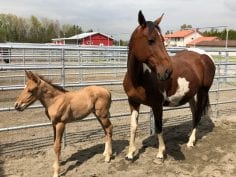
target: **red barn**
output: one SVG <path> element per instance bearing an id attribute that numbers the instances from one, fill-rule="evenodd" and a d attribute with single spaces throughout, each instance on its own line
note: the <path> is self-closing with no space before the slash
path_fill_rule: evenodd
<path id="1" fill-rule="evenodd" d="M 84 33 L 80 34 L 67 38 L 62 38 L 52 39 L 53 43 L 58 44 L 69 44 L 86 45 L 96 45 L 105 46 L 109 46 L 113 45 L 113 40 L 114 40 L 110 35 L 102 34 L 104 33 L 94 32 L 87 32 L 89 33 Z"/>

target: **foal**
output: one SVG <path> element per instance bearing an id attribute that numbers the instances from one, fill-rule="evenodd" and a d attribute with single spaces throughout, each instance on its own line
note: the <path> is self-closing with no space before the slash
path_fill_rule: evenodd
<path id="1" fill-rule="evenodd" d="M 141 11 L 140 11 L 138 16 L 139 26 L 134 31 L 130 39 L 126 74 L 123 83 L 124 89 L 127 95 L 131 111 L 131 121 L 129 150 L 126 157 L 132 160 L 136 149 L 135 144 L 135 136 L 138 124 L 139 109 L 141 104 L 147 105 L 151 107 L 154 115 L 156 133 L 159 143 L 159 149 L 156 157 L 163 159 L 165 150 L 165 145 L 162 133 L 162 122 L 163 106 L 179 106 L 189 102 L 191 108 L 193 120 L 193 129 L 187 145 L 189 148 L 195 144 L 196 129 L 202 115 L 206 112 L 209 105 L 209 97 L 208 93 L 213 81 L 215 72 L 215 65 L 210 56 L 206 53 L 200 50 L 189 51 L 185 50 L 172 57 L 169 56 L 164 45 L 164 40 L 159 25 L 162 19 L 162 16 L 153 22 L 151 21 L 146 21 Z"/>
<path id="2" fill-rule="evenodd" d="M 109 119 L 110 115 L 109 110 L 111 103 L 111 95 L 109 91 L 103 87 L 93 86 L 86 87 L 78 91 L 68 91 L 59 86 L 54 85 L 40 76 L 31 72 L 32 71 L 25 71 L 27 78 L 28 76 L 28 81 L 24 89 L 20 95 L 15 103 L 15 110 L 22 111 L 38 99 L 45 108 L 45 112 L 47 116 L 52 123 L 54 132 L 54 150 L 56 155 L 56 159 L 54 165 L 54 173 L 53 177 L 58 177 L 60 165 L 59 163 L 61 150 L 61 142 L 66 123 L 78 119 L 82 119 L 91 113 L 94 113 L 98 120 L 101 124 L 104 130 L 105 134 L 105 149 L 103 154 L 105 157 L 105 161 L 109 163 L 112 153 L 112 125 Z"/>

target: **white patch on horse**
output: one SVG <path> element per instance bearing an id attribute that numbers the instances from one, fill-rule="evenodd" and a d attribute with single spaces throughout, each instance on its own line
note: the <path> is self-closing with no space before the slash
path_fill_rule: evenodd
<path id="1" fill-rule="evenodd" d="M 180 101 L 181 101 L 181 100 L 189 90 L 189 82 L 184 78 L 180 78 L 182 77 L 178 78 L 177 83 L 178 83 L 178 87 L 174 95 L 172 95 L 169 97 L 168 97 L 164 95 L 165 91 L 163 94 L 166 99 L 164 99 L 170 103 L 168 106 L 178 106 Z"/>
<path id="2" fill-rule="evenodd" d="M 204 54 L 207 55 L 214 63 L 214 59 L 213 58 L 210 54 L 203 50 L 198 48 L 189 48 L 186 50 L 191 51 L 201 54 Z"/>
<path id="3" fill-rule="evenodd" d="M 151 72 L 151 70 L 147 64 L 143 63 L 143 73 L 147 72 L 145 71 L 147 70 L 150 74 Z"/>

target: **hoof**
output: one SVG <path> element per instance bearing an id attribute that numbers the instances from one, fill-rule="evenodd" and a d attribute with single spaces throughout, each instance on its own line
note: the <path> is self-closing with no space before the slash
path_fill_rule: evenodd
<path id="1" fill-rule="evenodd" d="M 133 159 L 133 156 L 129 154 L 125 157 L 125 160 L 130 161 L 134 160 Z"/>
<path id="2" fill-rule="evenodd" d="M 157 158 L 152 162 L 159 165 L 160 165 L 164 163 L 164 158 Z"/>
<path id="3" fill-rule="evenodd" d="M 193 148 L 194 147 L 194 143 L 187 143 L 187 147 L 189 148 Z"/>
<path id="4" fill-rule="evenodd" d="M 109 163 L 111 159 L 111 157 L 109 156 L 105 156 L 105 162 Z"/>

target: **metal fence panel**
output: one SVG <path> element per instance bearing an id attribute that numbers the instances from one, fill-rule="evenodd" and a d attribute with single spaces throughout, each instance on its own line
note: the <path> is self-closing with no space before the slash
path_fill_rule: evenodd
<path id="1" fill-rule="evenodd" d="M 111 108 L 111 118 L 114 125 L 114 136 L 129 136 L 129 121 L 130 113 L 126 95 L 123 90 L 122 83 L 123 78 L 126 71 L 127 53 L 127 47 L 105 47 L 63 46 L 59 46 L 16 44 L 0 44 L 0 48 L 4 49 L 4 53 L 0 53 L 0 148 L 1 152 L 11 152 L 36 148 L 46 147 L 52 144 L 52 128 L 45 115 L 42 107 L 38 102 L 33 105 L 22 113 L 16 112 L 13 107 L 16 98 L 25 84 L 26 80 L 24 70 L 31 70 L 52 80 L 53 82 L 62 86 L 69 90 L 79 89 L 82 87 L 90 85 L 103 85 L 111 90 L 113 102 Z M 226 52 L 225 51 L 213 50 L 208 49 L 208 52 L 212 53 L 217 69 L 215 79 L 210 94 L 210 98 L 212 105 L 213 118 L 223 114 L 228 114 L 236 110 L 236 100 L 234 97 L 236 90 L 236 61 L 233 55 L 227 55 L 236 52 L 231 50 Z M 96 119 L 91 115 L 83 121 L 68 124 L 66 134 L 66 143 L 72 143 L 96 139 L 104 136 L 102 129 Z M 191 117 L 188 105 L 176 108 L 164 108 L 164 126 L 176 125 L 182 122 L 190 121 Z M 148 134 L 153 125 L 150 121 L 150 107 L 142 106 L 139 124 L 139 133 L 143 133 Z M 172 56 L 176 51 L 183 50 L 183 48 L 172 48 L 167 50 Z"/>

